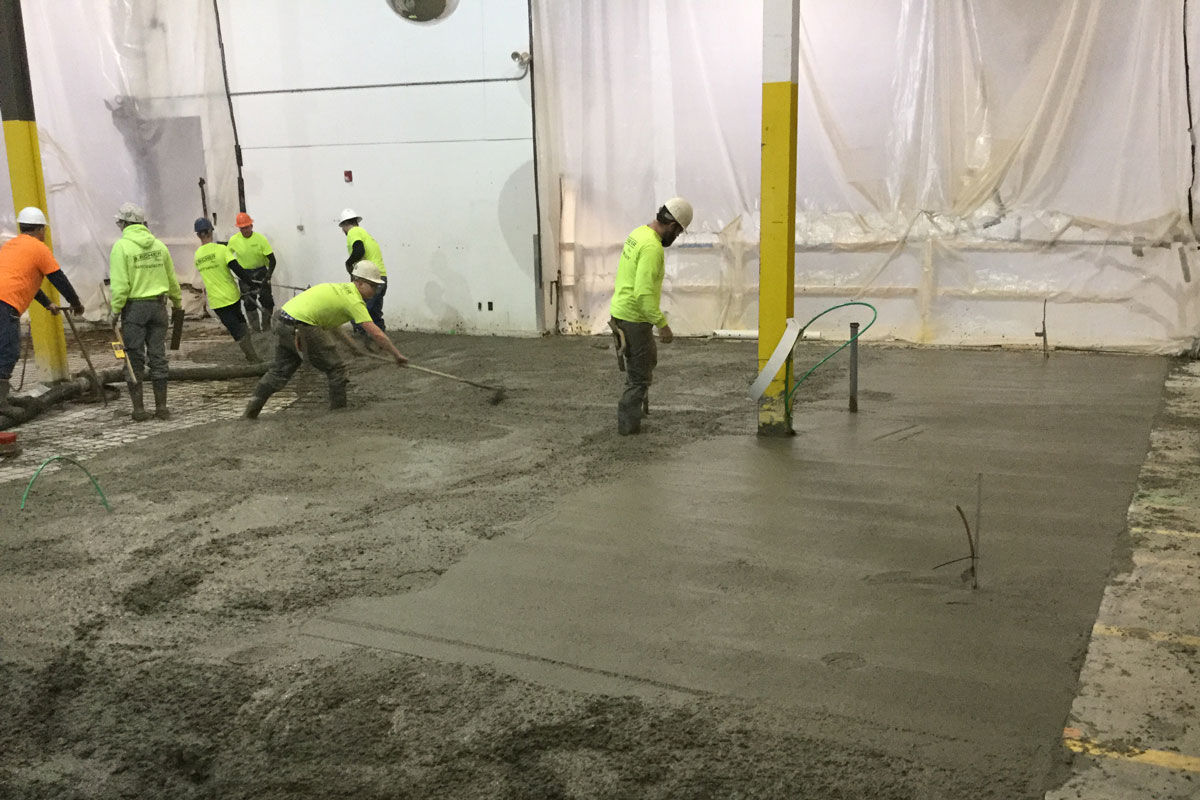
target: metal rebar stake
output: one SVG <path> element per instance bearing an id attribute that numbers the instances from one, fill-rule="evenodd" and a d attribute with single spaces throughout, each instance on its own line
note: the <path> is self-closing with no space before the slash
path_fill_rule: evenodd
<path id="1" fill-rule="evenodd" d="M 977 473 L 977 502 L 975 518 L 975 527 L 974 536 L 975 540 L 974 551 L 974 588 L 978 588 L 978 564 L 980 556 L 980 537 L 982 494 L 982 483 L 983 473 Z"/>
<path id="2" fill-rule="evenodd" d="M 850 325 L 850 384 L 849 411 L 856 414 L 858 410 L 858 343 L 859 323 L 853 321 Z"/>

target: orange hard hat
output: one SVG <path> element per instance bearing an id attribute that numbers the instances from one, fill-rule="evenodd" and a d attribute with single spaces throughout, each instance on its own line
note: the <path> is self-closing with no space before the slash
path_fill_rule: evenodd
<path id="1" fill-rule="evenodd" d="M 235 222 L 236 227 L 240 228 L 252 225 L 254 221 L 247 212 L 241 212 L 236 215 Z"/>

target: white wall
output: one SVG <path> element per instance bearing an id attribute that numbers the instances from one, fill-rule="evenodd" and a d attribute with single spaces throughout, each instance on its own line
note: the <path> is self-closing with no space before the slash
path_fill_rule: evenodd
<path id="1" fill-rule="evenodd" d="M 346 240 L 337 225 L 337 212 L 349 205 L 363 216 L 363 226 L 380 242 L 390 275 L 385 311 L 389 327 L 472 333 L 532 334 L 542 329 L 537 313 L 534 244 L 536 229 L 530 79 L 500 81 L 522 75 L 509 54 L 529 49 L 527 0 L 468 0 L 446 19 L 431 25 L 415 25 L 394 14 L 384 0 L 348 4 L 331 0 L 265 0 L 249 5 L 222 0 L 221 11 L 236 119 L 243 152 L 248 210 L 272 243 L 281 261 L 275 282 L 297 286 L 345 279 Z M 472 83 L 376 88 L 311 89 L 434 81 Z M 344 182 L 345 170 L 353 171 L 353 183 Z M 254 94 L 278 90 L 306 90 L 275 94 Z"/>

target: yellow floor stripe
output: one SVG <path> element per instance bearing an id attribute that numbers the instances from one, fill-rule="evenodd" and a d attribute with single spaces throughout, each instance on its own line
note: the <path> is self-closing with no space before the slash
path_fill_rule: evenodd
<path id="1" fill-rule="evenodd" d="M 1146 534 L 1200 539 L 1200 532 L 1186 531 L 1174 529 L 1135 527 L 1130 528 L 1131 533 L 1142 534 Z"/>
<path id="2" fill-rule="evenodd" d="M 1095 624 L 1092 631 L 1096 635 L 1141 639 L 1155 642 L 1177 644 L 1195 647 L 1200 647 L 1200 636 L 1168 632 L 1154 631 L 1138 628 L 1119 627 L 1100 624 Z"/>
<path id="3" fill-rule="evenodd" d="M 1064 746 L 1075 752 L 1090 755 L 1124 760 L 1172 769 L 1194 772 L 1200 772 L 1200 758 L 1162 750 L 1146 750 L 1135 748 L 1113 748 L 1082 737 L 1076 729 L 1065 729 L 1063 740 Z"/>

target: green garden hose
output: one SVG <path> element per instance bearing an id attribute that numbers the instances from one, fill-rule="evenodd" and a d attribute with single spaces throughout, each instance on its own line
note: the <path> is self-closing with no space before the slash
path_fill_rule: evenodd
<path id="1" fill-rule="evenodd" d="M 785 404 L 789 412 L 793 404 L 795 391 L 813 372 L 854 341 L 861 337 L 877 320 L 878 312 L 876 308 L 868 303 L 860 301 L 849 301 L 826 309 L 808 321 L 801 329 L 800 337 L 808 326 L 824 315 L 841 308 L 849 306 L 864 306 L 871 309 L 874 315 L 871 321 L 849 340 L 833 351 L 803 374 L 787 392 L 785 396 Z"/>

